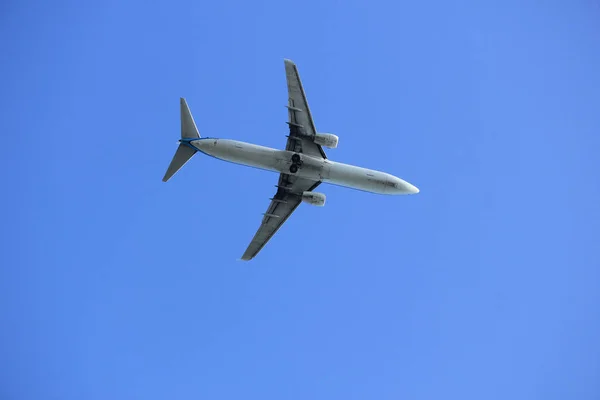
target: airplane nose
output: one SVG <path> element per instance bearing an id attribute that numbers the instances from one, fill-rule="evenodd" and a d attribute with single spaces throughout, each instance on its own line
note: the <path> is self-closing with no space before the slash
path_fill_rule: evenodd
<path id="1" fill-rule="evenodd" d="M 415 186 L 411 184 L 408 184 L 410 193 L 412 194 L 416 194 L 420 192 L 420 190 Z"/>
<path id="2" fill-rule="evenodd" d="M 396 186 L 398 190 L 398 194 L 416 194 L 420 192 L 420 190 L 415 186 L 403 180 L 398 178 L 398 182 L 397 182 Z"/>

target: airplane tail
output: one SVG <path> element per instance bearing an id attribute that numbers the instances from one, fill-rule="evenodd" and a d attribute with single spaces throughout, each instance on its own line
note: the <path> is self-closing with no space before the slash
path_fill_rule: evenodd
<path id="1" fill-rule="evenodd" d="M 189 161 L 197 151 L 197 150 L 190 145 L 189 141 L 200 138 L 200 135 L 186 101 L 184 98 L 180 98 L 181 139 L 179 141 L 180 143 L 170 164 L 162 180 L 163 182 L 167 182 L 171 177 Z"/>

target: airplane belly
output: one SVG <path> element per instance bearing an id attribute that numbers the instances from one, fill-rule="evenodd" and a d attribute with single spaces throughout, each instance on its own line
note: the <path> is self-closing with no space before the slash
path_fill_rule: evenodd
<path id="1" fill-rule="evenodd" d="M 206 153 L 223 160 L 267 170 L 274 171 L 278 171 L 278 166 L 281 161 L 279 155 L 280 151 L 266 147 L 251 144 L 232 140 L 222 139 L 217 139 L 212 148 L 207 149 Z"/>
<path id="2" fill-rule="evenodd" d="M 296 153 L 285 150 L 280 150 L 227 139 L 200 138 L 189 143 L 198 150 L 219 159 L 257 168 L 301 177 L 314 181 L 322 181 L 332 184 L 380 194 L 399 194 L 418 193 L 418 189 L 401 179 L 386 173 L 346 164 L 334 162 L 329 160 Z"/>
<path id="3" fill-rule="evenodd" d="M 300 154 L 300 163 L 295 163 L 292 159 L 295 153 L 290 151 L 283 151 L 281 155 L 282 159 L 279 164 L 279 171 L 282 173 L 289 174 L 316 181 L 322 181 L 327 173 L 328 169 L 326 160 L 310 156 L 304 154 Z M 292 165 L 298 166 L 297 171 L 291 172 Z"/>
<path id="4" fill-rule="evenodd" d="M 383 194 L 386 193 L 386 179 L 383 173 L 355 166 L 340 163 L 328 162 L 329 166 L 328 174 L 328 178 L 323 180 L 329 183 L 342 186 L 353 188 L 360 190 Z"/>

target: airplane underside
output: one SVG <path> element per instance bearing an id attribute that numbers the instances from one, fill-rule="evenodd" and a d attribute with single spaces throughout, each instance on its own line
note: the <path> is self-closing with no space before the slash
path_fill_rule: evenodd
<path id="1" fill-rule="evenodd" d="M 379 194 L 397 195 L 418 193 L 419 189 L 404 180 L 387 173 L 329 160 L 322 147 L 337 148 L 339 139 L 336 135 L 318 132 L 315 127 L 296 65 L 290 60 L 285 60 L 285 66 L 288 94 L 288 118 L 289 134 L 285 149 L 281 150 L 228 139 L 204 138 L 200 135 L 185 99 L 180 99 L 181 119 L 181 139 L 175 154 L 163 178 L 165 183 L 199 151 L 219 159 L 278 173 L 277 190 L 263 216 L 261 224 L 243 255 L 241 260 L 250 260 L 256 256 L 302 202 L 321 207 L 325 204 L 325 194 L 313 191 L 323 182 Z"/>

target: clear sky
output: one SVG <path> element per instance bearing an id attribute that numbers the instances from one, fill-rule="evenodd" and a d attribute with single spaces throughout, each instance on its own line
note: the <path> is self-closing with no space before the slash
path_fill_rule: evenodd
<path id="1" fill-rule="evenodd" d="M 0 7 L 2 170 L 0 280 L 0 399 L 563 399 L 594 400 L 600 397 L 600 179 L 600 8 L 595 1 L 302 1 L 106 1 L 4 1 Z M 327 185 L 318 188 L 328 196 L 324 209 L 303 204 L 252 263 L 237 262 L 254 234 L 275 190 L 277 175 L 198 155 L 167 184 L 160 182 L 179 139 L 179 96 L 186 97 L 202 134 L 283 148 L 287 132 L 286 93 L 283 57 L 297 62 L 318 130 L 339 134 L 340 148 L 327 151 L 330 158 L 390 172 L 420 187 L 420 195 L 390 198 Z"/>

